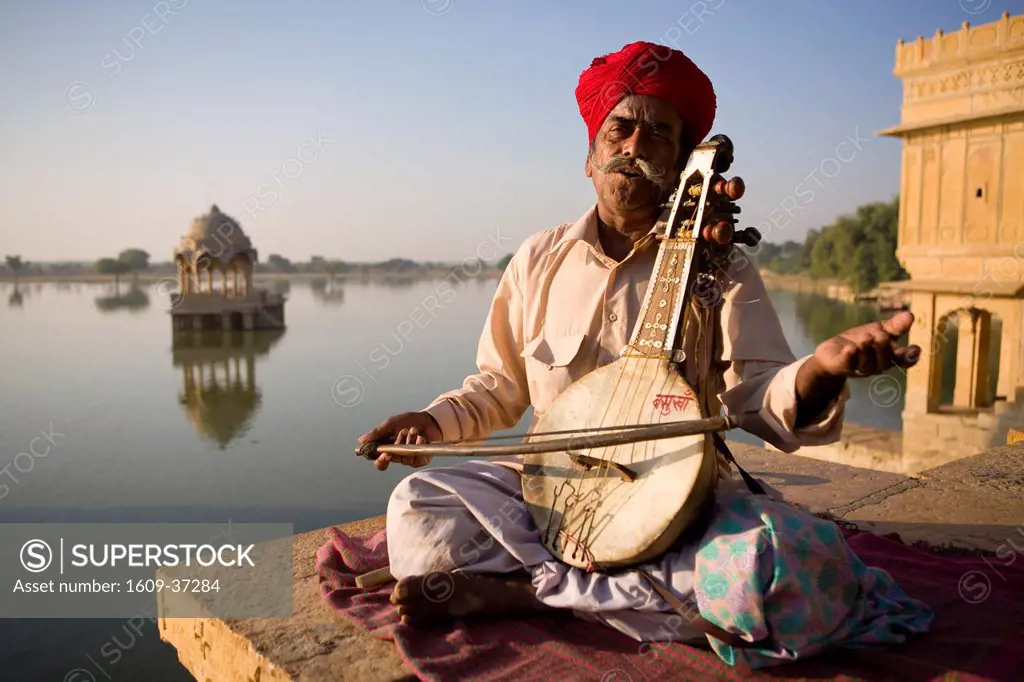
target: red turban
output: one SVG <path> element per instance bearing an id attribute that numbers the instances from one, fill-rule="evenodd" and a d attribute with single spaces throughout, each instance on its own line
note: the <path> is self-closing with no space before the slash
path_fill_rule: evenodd
<path id="1" fill-rule="evenodd" d="M 627 95 L 648 95 L 656 97 L 671 105 L 684 119 L 684 138 L 694 147 L 701 143 L 710 132 L 716 112 L 716 96 L 709 78 L 688 58 L 680 51 L 646 42 L 637 42 L 625 46 L 618 52 L 596 58 L 588 69 L 581 74 L 576 92 L 580 112 L 587 126 L 591 144 L 607 116 Z"/>

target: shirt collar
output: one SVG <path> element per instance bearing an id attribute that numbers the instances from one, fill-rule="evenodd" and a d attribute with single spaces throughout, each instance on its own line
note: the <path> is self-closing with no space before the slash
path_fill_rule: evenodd
<path id="1" fill-rule="evenodd" d="M 604 255 L 598 235 L 597 205 L 594 204 L 574 223 L 569 226 L 551 248 L 549 252 L 553 253 L 567 244 L 573 244 L 577 242 L 583 242 L 588 245 L 598 253 Z M 634 251 L 643 250 L 647 243 L 653 241 L 656 230 L 656 224 L 648 234 L 634 245 Z"/>

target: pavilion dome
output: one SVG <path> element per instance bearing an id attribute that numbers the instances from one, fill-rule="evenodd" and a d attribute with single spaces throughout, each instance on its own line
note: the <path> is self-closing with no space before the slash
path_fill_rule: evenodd
<path id="1" fill-rule="evenodd" d="M 222 212 L 215 203 L 206 214 L 195 218 L 176 250 L 176 254 L 193 256 L 206 252 L 224 263 L 237 255 L 248 254 L 253 251 L 251 241 L 236 220 Z"/>

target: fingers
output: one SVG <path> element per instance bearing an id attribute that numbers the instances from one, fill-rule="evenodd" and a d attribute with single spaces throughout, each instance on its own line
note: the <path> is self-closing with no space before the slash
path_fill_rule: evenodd
<path id="1" fill-rule="evenodd" d="M 382 440 L 392 432 L 396 419 L 395 417 L 391 417 L 380 424 L 359 438 L 358 441 L 363 444 L 377 440 Z"/>
<path id="2" fill-rule="evenodd" d="M 915 317 L 910 311 L 901 311 L 885 321 L 881 322 L 882 329 L 894 340 L 904 335 L 909 332 L 913 324 Z"/>
<path id="3" fill-rule="evenodd" d="M 380 471 L 385 471 L 393 463 L 416 468 L 423 467 L 431 461 L 431 457 L 420 455 L 400 455 L 382 454 L 374 463 L 375 468 Z"/>
<path id="4" fill-rule="evenodd" d="M 363 444 L 372 441 L 381 441 L 398 445 L 425 445 L 441 437 L 439 428 L 434 419 L 425 413 L 405 413 L 391 417 L 358 439 Z M 413 467 L 423 467 L 431 461 L 432 457 L 418 454 L 401 455 L 380 453 L 374 462 L 375 468 L 384 472 L 393 462 Z"/>
<path id="5" fill-rule="evenodd" d="M 869 330 L 871 343 L 861 355 L 861 362 L 864 367 L 859 367 L 862 373 L 872 375 L 886 370 L 892 366 L 894 351 L 894 343 L 888 332 L 880 325 Z"/>
<path id="6" fill-rule="evenodd" d="M 911 345 L 910 347 L 897 349 L 895 353 L 894 363 L 898 366 L 904 368 L 909 368 L 915 365 L 920 357 L 921 349 L 918 345 Z"/>

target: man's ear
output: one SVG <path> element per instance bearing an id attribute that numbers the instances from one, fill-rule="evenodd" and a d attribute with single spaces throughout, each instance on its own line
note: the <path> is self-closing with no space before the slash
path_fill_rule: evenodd
<path id="1" fill-rule="evenodd" d="M 592 157 L 592 153 L 588 152 L 585 162 L 585 174 L 587 178 L 592 178 L 593 176 Z"/>

